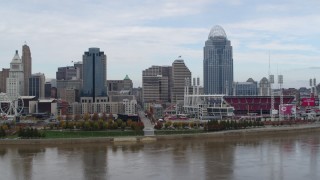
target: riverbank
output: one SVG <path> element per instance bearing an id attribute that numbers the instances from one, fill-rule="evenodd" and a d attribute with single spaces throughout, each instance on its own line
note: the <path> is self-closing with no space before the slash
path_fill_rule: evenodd
<path id="1" fill-rule="evenodd" d="M 219 141 L 223 140 L 245 138 L 253 137 L 274 136 L 280 136 L 288 134 L 294 134 L 312 132 L 320 132 L 320 124 L 316 123 L 317 124 L 300 125 L 281 127 L 283 126 L 278 127 L 268 126 L 270 127 L 254 128 L 248 129 L 232 130 L 213 132 L 194 134 L 168 135 L 148 136 L 144 136 L 110 137 L 104 137 L 82 138 L 73 138 L 41 139 L 0 139 L 0 145 L 48 145 L 71 144 L 96 143 L 110 143 L 133 142 L 151 142 L 169 140 L 177 140 L 198 139 L 210 138 L 210 139 Z"/>

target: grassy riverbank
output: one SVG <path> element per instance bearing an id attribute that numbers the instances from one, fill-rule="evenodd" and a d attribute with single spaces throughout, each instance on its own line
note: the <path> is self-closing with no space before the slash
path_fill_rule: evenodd
<path id="1" fill-rule="evenodd" d="M 149 136 L 147 137 L 143 136 L 143 132 L 129 131 L 119 131 L 115 130 L 109 131 L 81 131 L 59 130 L 46 130 L 46 138 L 26 139 L 8 138 L 0 140 L 0 144 L 5 145 L 38 145 L 42 144 L 45 145 L 68 144 L 97 143 L 120 142 L 128 142 L 126 141 L 135 142 L 157 141 L 166 140 L 173 140 L 178 141 L 190 139 L 190 138 L 195 139 L 199 138 L 200 139 L 209 138 L 212 140 L 218 140 L 216 141 L 244 138 L 253 138 L 277 136 L 283 136 L 287 134 L 295 134 L 315 132 L 320 132 L 320 124 L 316 123 L 317 124 L 312 124 L 288 126 L 271 126 L 258 128 L 254 128 L 231 130 L 212 132 L 207 132 L 203 130 L 165 130 L 155 131 L 155 136 Z"/>
<path id="2" fill-rule="evenodd" d="M 66 130 L 56 131 L 46 130 L 45 133 L 45 139 L 66 138 L 83 138 L 104 137 L 125 137 L 132 136 L 130 137 L 138 136 L 142 136 L 145 134 L 141 131 L 72 131 Z M 205 131 L 203 130 L 156 130 L 155 133 L 156 136 L 161 135 L 170 135 L 189 134 L 198 134 L 205 133 Z"/>
<path id="3" fill-rule="evenodd" d="M 143 132 L 139 131 L 71 131 L 67 130 L 55 131 L 48 130 L 46 131 L 45 132 L 45 139 L 65 138 L 81 138 L 100 137 L 114 137 L 133 136 L 142 136 L 143 134 Z"/>

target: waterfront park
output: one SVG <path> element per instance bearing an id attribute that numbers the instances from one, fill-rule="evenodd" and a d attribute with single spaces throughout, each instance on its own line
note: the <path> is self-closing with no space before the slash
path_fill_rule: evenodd
<path id="1" fill-rule="evenodd" d="M 74 120 L 68 119 L 71 117 L 62 120 L 60 116 L 55 120 L 44 120 L 33 118 L 28 118 L 20 119 L 20 122 L 0 120 L 0 138 L 11 139 L 37 139 L 72 138 L 116 137 L 140 136 L 144 136 L 144 124 L 141 120 L 135 121 L 129 119 L 125 121 L 121 119 L 116 119 L 110 118 L 104 114 L 101 117 L 96 113 L 91 116 L 88 113 L 81 117 L 79 116 Z M 316 120 L 303 120 L 299 119 L 291 120 L 274 121 L 268 120 L 263 121 L 251 120 L 221 119 L 223 120 L 215 120 L 203 122 L 195 120 L 191 121 L 162 121 L 164 120 L 151 123 L 154 132 L 153 136 L 185 134 L 193 134 L 210 133 L 216 131 L 220 131 L 239 130 L 272 127 L 287 127 L 305 124 L 312 124 L 316 122 Z"/>

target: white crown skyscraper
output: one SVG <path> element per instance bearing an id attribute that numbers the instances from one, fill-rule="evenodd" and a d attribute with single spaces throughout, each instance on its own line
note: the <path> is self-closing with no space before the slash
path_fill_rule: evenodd
<path id="1" fill-rule="evenodd" d="M 224 30 L 221 26 L 214 26 L 211 30 L 209 34 L 208 39 L 205 43 L 204 50 L 203 70 L 204 74 L 204 94 L 225 94 L 232 95 L 233 73 L 233 55 L 231 43 L 227 38 L 226 34 Z"/>

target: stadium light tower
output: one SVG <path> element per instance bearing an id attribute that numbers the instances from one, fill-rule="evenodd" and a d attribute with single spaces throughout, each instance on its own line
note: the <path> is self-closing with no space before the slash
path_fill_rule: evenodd
<path id="1" fill-rule="evenodd" d="M 272 88 L 272 84 L 274 84 L 274 75 L 271 75 L 270 73 L 269 78 L 270 93 L 271 97 L 271 107 L 270 111 L 271 121 L 274 121 L 274 94 Z"/>
<path id="2" fill-rule="evenodd" d="M 283 92 L 282 88 L 283 82 L 283 75 L 278 75 L 278 82 L 280 86 L 280 105 L 279 107 L 283 107 Z M 279 109 L 279 116 L 280 120 L 283 120 L 283 113 L 280 108 Z"/>

